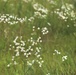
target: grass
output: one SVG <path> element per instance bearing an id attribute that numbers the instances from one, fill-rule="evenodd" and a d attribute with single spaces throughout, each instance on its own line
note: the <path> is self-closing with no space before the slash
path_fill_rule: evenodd
<path id="1" fill-rule="evenodd" d="M 0 23 L 0 75 L 75 75 L 76 73 L 76 56 L 75 58 L 76 52 L 76 19 L 76 15 L 74 10 L 76 9 L 74 8 L 70 8 L 71 9 L 66 12 L 65 11 L 66 7 L 63 11 L 61 8 L 63 4 L 67 7 L 66 3 L 68 4 L 68 8 L 70 3 L 72 5 L 73 2 L 69 0 L 64 0 L 62 4 L 62 2 L 59 1 L 61 0 L 53 1 L 56 3 L 48 2 L 49 0 L 28 0 L 30 2 L 25 2 L 26 0 L 25 1 L 21 0 L 0 0 L 0 22 L 2 18 L 1 17 L 3 13 L 6 17 L 11 19 L 9 22 L 7 21 L 4 24 L 5 19 L 1 22 Z M 21 40 L 26 41 L 24 46 L 18 45 L 25 48 L 25 52 L 32 44 L 32 42 L 27 40 L 30 40 L 31 36 L 34 40 L 35 44 L 39 36 L 42 38 L 40 40 L 43 42 L 38 42 L 37 45 L 32 46 L 32 47 L 34 50 L 31 55 L 27 58 L 24 57 L 23 53 L 19 51 L 20 53 L 21 54 L 17 57 L 16 56 L 16 52 L 15 51 L 17 46 L 16 46 L 14 42 L 13 44 L 14 38 L 15 40 L 18 35 L 17 43 L 18 41 L 21 45 Z M 36 52 L 36 47 L 41 47 L 40 53 L 39 54 L 42 59 L 42 61 L 44 61 L 41 67 L 39 67 L 39 61 L 41 64 L 40 58 L 36 58 L 38 57 L 33 54 Z M 13 64 L 11 66 L 7 67 L 7 66 L 11 61 L 12 63 L 12 56 L 15 56 L 16 58 L 15 58 L 13 62 L 16 60 L 18 63 L 17 65 Z M 46 7 L 48 11 L 48 12 L 46 15 L 42 10 L 38 11 L 39 6 L 40 6 L 45 9 Z M 37 9 L 34 9 L 33 5 L 36 3 L 38 3 L 40 4 Z M 63 18 L 63 17 L 59 15 L 62 12 L 66 14 L 65 17 L 69 17 L 64 19 Z M 27 61 L 32 62 L 32 60 L 35 60 L 34 64 L 32 64 L 32 66 L 27 64 Z M 64 59 L 64 61 L 62 61 L 62 57 L 65 56 L 67 56 L 67 59 Z M 16 19 L 16 21 L 14 18 L 10 18 L 10 15 L 12 15 L 17 18 Z M 17 20 L 20 19 L 24 18 L 27 17 L 22 23 L 21 20 Z M 74 11 L 74 14 L 72 15 L 75 15 L 73 18 L 71 15 L 71 12 Z M 14 22 L 15 21 L 19 22 L 14 24 L 8 23 L 10 22 Z M 39 14 L 35 15 L 35 12 L 38 12 L 42 15 L 40 16 Z M 58 54 L 58 53 L 54 51 L 56 50 L 62 54 Z M 57 11 L 56 12 L 60 13 L 58 14 L 53 12 Z M 45 16 L 43 15 L 47 16 L 42 18 L 41 16 Z M 32 16 L 35 19 L 31 19 Z M 46 33 L 46 32 L 48 29 L 48 33 Z M 11 48 L 13 50 L 8 50 Z M 9 16 L 5 15 L 8 14 L 9 14 Z M 22 39 L 19 38 L 22 36 Z M 44 30 L 45 26 L 47 29 L 47 30 L 45 28 Z M 43 30 L 44 32 L 42 32 L 42 28 Z M 59 10 L 59 11 L 57 10 L 58 8 Z M 11 47 L 9 46 L 12 45 Z M 27 54 L 29 53 L 28 51 Z M 69 12 L 70 14 L 68 14 Z M 38 63 L 37 61 L 38 59 Z M 41 29 L 38 29 L 39 28 Z M 16 48 L 13 48 L 14 47 Z"/>

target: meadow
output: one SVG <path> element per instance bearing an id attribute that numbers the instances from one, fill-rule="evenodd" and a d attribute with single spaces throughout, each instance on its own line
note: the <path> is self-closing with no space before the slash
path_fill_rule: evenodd
<path id="1" fill-rule="evenodd" d="M 0 75 L 76 75 L 76 3 L 72 0 L 0 0 Z"/>

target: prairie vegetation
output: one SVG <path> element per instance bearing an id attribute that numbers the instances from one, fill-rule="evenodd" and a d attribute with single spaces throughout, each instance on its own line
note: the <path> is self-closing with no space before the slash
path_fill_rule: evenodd
<path id="1" fill-rule="evenodd" d="M 76 75 L 76 11 L 75 2 L 74 2 L 71 0 L 0 0 L 0 75 Z"/>

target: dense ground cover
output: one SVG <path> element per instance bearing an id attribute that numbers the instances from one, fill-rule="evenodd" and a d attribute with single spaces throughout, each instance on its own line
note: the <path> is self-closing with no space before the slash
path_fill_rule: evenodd
<path id="1" fill-rule="evenodd" d="M 0 0 L 0 75 L 76 75 L 76 13 L 75 2 L 70 0 Z"/>

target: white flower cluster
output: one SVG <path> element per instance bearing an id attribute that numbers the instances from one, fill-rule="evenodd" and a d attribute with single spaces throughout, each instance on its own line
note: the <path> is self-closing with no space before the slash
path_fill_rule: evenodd
<path id="1" fill-rule="evenodd" d="M 7 23 L 11 25 L 19 23 L 19 22 L 22 23 L 26 21 L 27 17 L 23 18 L 19 18 L 16 16 L 8 14 L 0 14 L 0 23 L 3 22 L 3 23 Z"/>
<path id="2" fill-rule="evenodd" d="M 53 50 L 55 51 L 55 53 L 54 52 L 53 55 L 56 55 L 54 54 L 57 53 L 55 54 L 60 54 L 62 53 L 57 50 Z"/>
<path id="3" fill-rule="evenodd" d="M 65 5 L 63 4 L 61 8 L 65 10 L 66 11 L 73 9 L 74 8 L 72 4 L 70 4 L 66 3 Z M 67 9 L 68 9 L 69 10 L 67 10 Z"/>
<path id="4" fill-rule="evenodd" d="M 61 51 L 60 53 L 59 51 L 55 49 L 54 51 L 56 52 L 52 54 L 54 55 L 57 54 L 57 55 L 61 55 Z M 68 60 L 67 59 L 67 55 L 63 56 L 62 57 L 62 61 Z"/>
<path id="5" fill-rule="evenodd" d="M 40 18 L 46 18 L 46 17 L 48 13 L 48 11 L 43 5 L 36 3 L 34 4 L 33 5 L 34 10 L 35 8 L 34 16 Z"/>
<path id="6" fill-rule="evenodd" d="M 14 54 L 12 57 L 12 60 L 14 65 L 17 65 L 19 63 L 15 61 L 17 60 L 14 60 L 18 57 L 21 57 L 22 56 L 26 58 L 27 59 L 26 62 L 27 60 L 27 65 L 31 65 L 30 66 L 34 64 L 34 62 L 36 62 L 40 65 L 38 66 L 41 67 L 44 61 L 43 60 L 40 53 L 41 51 L 40 43 L 41 44 L 42 43 L 42 39 L 40 35 L 39 36 L 37 35 L 36 31 L 42 32 L 43 35 L 48 33 L 48 28 L 46 27 L 41 28 L 39 27 L 33 26 L 32 28 L 31 37 L 25 41 L 22 40 L 22 36 L 18 37 L 20 36 L 16 36 L 16 37 L 13 41 L 14 45 L 10 45 L 9 51 L 10 49 L 10 51 L 13 50 Z M 31 21 L 35 18 L 31 17 L 27 20 Z M 29 60 L 30 57 L 31 59 L 33 55 L 35 58 L 36 59 L 33 59 Z M 9 64 L 6 66 L 10 66 L 10 65 L 13 63 Z M 51 25 L 49 22 L 46 24 Z M 35 37 L 33 36 L 37 36 L 38 37 Z M 42 31 L 40 31 L 40 30 L 41 30 Z"/>
<path id="7" fill-rule="evenodd" d="M 74 11 L 73 8 L 74 8 L 72 4 L 70 4 L 66 3 L 65 5 L 63 4 L 61 8 L 62 10 L 60 12 L 60 9 L 57 9 L 53 12 L 56 13 L 58 16 L 59 14 L 59 17 L 63 19 L 64 21 L 68 21 L 67 20 L 70 16 L 71 20 L 75 20 L 75 16 L 76 16 Z"/>
<path id="8" fill-rule="evenodd" d="M 73 10 L 74 8 L 72 4 L 65 3 L 67 4 L 63 5 L 62 5 L 61 9 L 65 11 L 66 14 L 71 16 L 73 19 L 75 16 L 75 12 Z"/>
<path id="9" fill-rule="evenodd" d="M 37 27 L 33 26 L 32 32 L 33 31 L 31 34 L 32 35 L 37 35 L 36 31 L 38 31 L 44 35 L 49 33 L 49 31 L 47 27 Z M 47 24 L 48 26 L 52 26 L 51 25 L 48 21 Z M 42 40 L 39 41 L 42 42 Z M 40 36 L 39 38 L 41 38 Z M 38 40 L 37 39 L 37 41 L 38 41 Z"/>
<path id="10" fill-rule="evenodd" d="M 68 17 L 67 14 L 62 11 L 59 10 L 61 9 L 57 9 L 53 12 L 56 14 L 62 19 L 66 21 L 67 21 Z"/>
<path id="11" fill-rule="evenodd" d="M 36 18 L 32 17 L 29 17 L 31 18 L 28 18 L 29 23 L 30 22 L 34 20 Z"/>
<path id="12" fill-rule="evenodd" d="M 42 32 L 43 35 L 47 34 L 49 32 L 47 27 L 43 27 L 41 32 Z"/>
<path id="13" fill-rule="evenodd" d="M 41 37 L 38 37 L 37 40 L 34 40 L 34 38 L 32 36 L 29 40 L 28 38 L 28 42 L 30 42 L 32 46 L 37 45 L 42 42 L 42 41 Z"/>
<path id="14" fill-rule="evenodd" d="M 9 50 L 15 50 L 13 51 L 15 54 L 16 55 L 12 56 L 12 59 L 13 63 L 7 65 L 7 67 L 10 67 L 11 64 L 17 65 L 18 64 L 15 59 L 15 58 L 20 57 L 21 57 L 21 55 L 22 53 L 25 58 L 26 60 L 27 58 L 27 65 L 31 65 L 30 66 L 34 64 L 34 62 L 36 62 L 40 65 L 38 66 L 41 67 L 44 61 L 43 60 L 40 54 L 41 47 L 38 46 L 38 43 L 42 42 L 40 41 L 41 39 L 41 37 L 38 37 L 37 40 L 34 40 L 32 36 L 31 38 L 26 41 L 31 44 L 31 46 L 30 44 L 27 48 L 26 43 L 27 42 L 22 40 L 22 36 L 20 37 L 16 36 L 16 37 L 13 42 L 14 44 L 14 46 L 10 45 L 11 49 L 10 47 Z M 33 59 L 30 61 L 29 62 L 29 58 L 33 57 L 31 56 L 35 56 L 35 59 Z M 19 42 L 18 40 L 19 38 Z"/>
<path id="15" fill-rule="evenodd" d="M 62 57 L 62 61 L 63 61 L 67 60 L 67 56 L 66 55 Z"/>
<path id="16" fill-rule="evenodd" d="M 48 10 L 43 6 L 40 4 L 37 3 L 33 5 L 33 8 L 37 11 L 41 12 L 45 14 L 48 14 Z"/>

